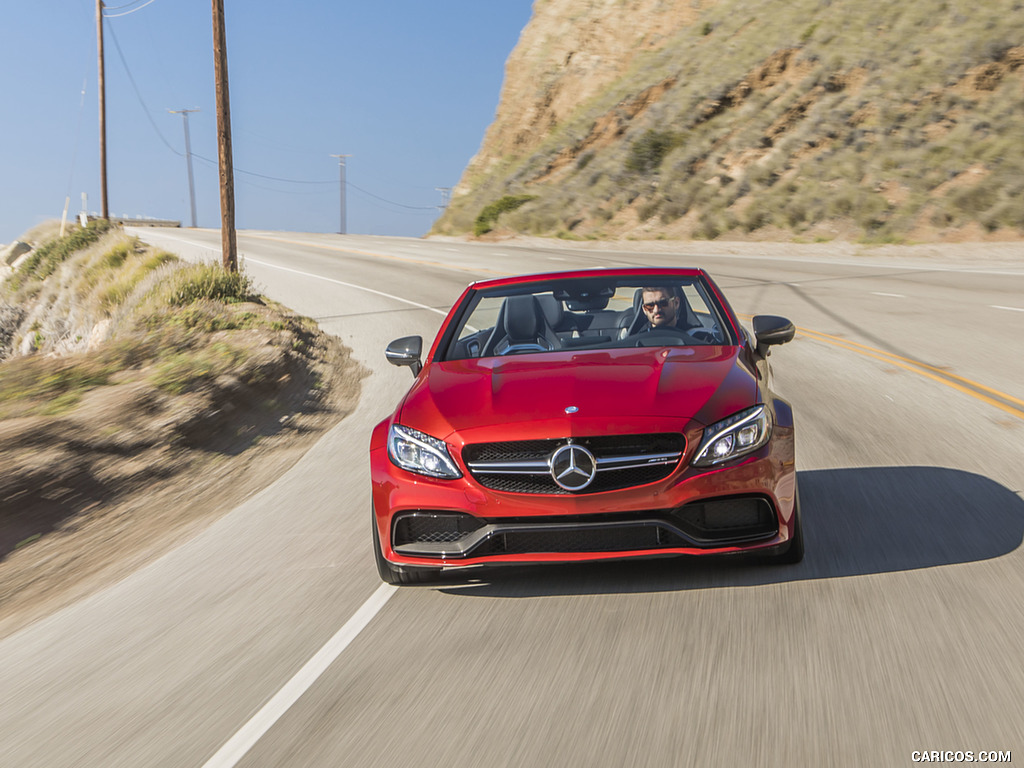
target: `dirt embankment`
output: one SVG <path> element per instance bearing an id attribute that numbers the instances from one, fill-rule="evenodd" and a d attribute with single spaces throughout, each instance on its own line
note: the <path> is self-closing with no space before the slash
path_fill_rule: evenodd
<path id="1" fill-rule="evenodd" d="M 251 300 L 222 305 L 202 302 L 145 316 L 147 321 L 93 348 L 64 355 L 38 353 L 0 362 L 0 489 L 0 637 L 123 576 L 165 552 L 279 477 L 324 433 L 355 408 L 364 371 L 339 341 L 283 307 L 255 297 Z M 197 330 L 197 323 L 224 328 Z"/>
<path id="2" fill-rule="evenodd" d="M 161 554 L 278 478 L 325 432 L 355 407 L 362 370 L 336 338 L 320 333 L 305 335 L 306 355 L 288 353 L 298 334 L 281 330 L 275 338 L 254 334 L 250 339 L 256 353 L 248 363 L 265 373 L 261 386 L 242 383 L 253 371 L 240 370 L 187 393 L 172 396 L 139 381 L 92 389 L 72 412 L 60 417 L 34 416 L 0 421 L 0 625 L 1 636 L 120 577 Z"/>

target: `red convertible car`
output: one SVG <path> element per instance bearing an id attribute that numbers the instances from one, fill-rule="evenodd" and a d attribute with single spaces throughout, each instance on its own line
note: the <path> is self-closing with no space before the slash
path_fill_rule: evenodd
<path id="1" fill-rule="evenodd" d="M 759 314 L 752 319 L 753 334 L 744 329 L 713 280 L 702 269 L 642 269 L 591 270 L 495 279 L 471 284 L 451 309 L 425 358 L 418 335 L 395 340 L 385 351 L 390 363 L 411 368 L 416 380 L 393 414 L 374 429 L 370 445 L 374 552 L 381 579 L 394 585 L 428 581 L 447 568 L 500 564 L 584 561 L 640 557 L 756 553 L 776 562 L 796 563 L 803 555 L 794 454 L 792 407 L 771 391 L 770 347 L 793 339 L 794 325 L 784 318 Z"/>

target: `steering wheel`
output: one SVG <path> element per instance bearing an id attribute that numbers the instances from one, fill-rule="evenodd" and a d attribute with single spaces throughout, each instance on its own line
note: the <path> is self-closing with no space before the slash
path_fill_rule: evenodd
<path id="1" fill-rule="evenodd" d="M 539 343 L 515 343 L 495 352 L 499 356 L 503 356 L 511 354 L 530 352 L 544 352 L 551 351 L 550 348 Z"/>
<path id="2" fill-rule="evenodd" d="M 691 338 L 689 334 L 681 329 L 670 327 L 656 328 L 638 335 L 634 346 L 641 347 L 675 346 L 681 344 L 686 345 L 690 342 Z"/>
<path id="3" fill-rule="evenodd" d="M 709 344 L 718 344 L 722 342 L 717 331 L 715 330 L 701 327 L 703 328 L 697 328 L 691 329 L 687 332 L 691 337 L 699 341 Z"/>

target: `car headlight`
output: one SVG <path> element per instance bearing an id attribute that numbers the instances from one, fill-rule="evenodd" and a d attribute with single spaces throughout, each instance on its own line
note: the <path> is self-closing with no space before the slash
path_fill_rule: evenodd
<path id="1" fill-rule="evenodd" d="M 712 466 L 750 453 L 760 448 L 768 442 L 771 434 L 772 423 L 770 413 L 764 404 L 740 412 L 707 427 L 704 432 L 704 436 L 692 462 L 693 466 Z"/>
<path id="2" fill-rule="evenodd" d="M 450 456 L 443 441 L 408 427 L 392 424 L 389 431 L 388 442 L 388 455 L 392 462 L 399 467 L 408 471 L 433 477 L 449 479 L 459 478 L 463 475 Z"/>

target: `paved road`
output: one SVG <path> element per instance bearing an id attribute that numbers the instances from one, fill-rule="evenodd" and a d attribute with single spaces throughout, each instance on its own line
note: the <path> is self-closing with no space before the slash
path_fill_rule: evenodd
<path id="1" fill-rule="evenodd" d="M 0 642 L 0 766 L 15 766 L 560 766 L 909 765 L 915 750 L 1009 751 L 1024 760 L 1024 379 L 1024 264 L 906 259 L 649 255 L 362 237 L 243 232 L 238 243 L 246 265 L 267 294 L 317 320 L 348 343 L 372 372 L 357 411 L 329 434 L 287 475 L 172 553 L 106 590 Z M 381 350 L 390 339 L 415 332 L 429 338 L 467 281 L 498 274 L 619 265 L 696 264 L 712 272 L 739 312 L 789 315 L 801 329 L 796 341 L 772 354 L 780 391 L 795 404 L 808 557 L 795 568 L 675 561 L 504 570 L 438 586 L 394 589 L 379 584 L 369 550 L 368 435 L 412 382 L 408 372 L 386 365 Z M 218 258 L 218 232 L 140 230 L 142 238 L 189 256 Z"/>

